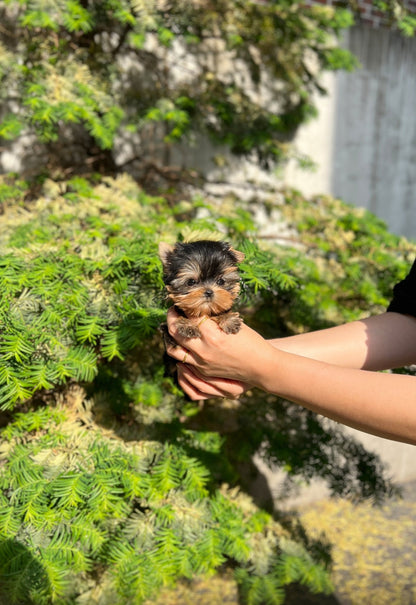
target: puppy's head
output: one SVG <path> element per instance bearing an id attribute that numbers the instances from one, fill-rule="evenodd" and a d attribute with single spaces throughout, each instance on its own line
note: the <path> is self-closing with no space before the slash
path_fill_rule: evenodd
<path id="1" fill-rule="evenodd" d="M 240 283 L 237 266 L 244 258 L 244 254 L 233 249 L 228 243 L 208 240 L 201 240 L 187 243 L 177 243 L 174 247 L 162 242 L 159 247 L 159 254 L 162 261 L 164 272 L 164 280 L 168 293 L 168 297 L 189 317 L 211 316 L 220 314 L 230 309 L 240 290 Z"/>

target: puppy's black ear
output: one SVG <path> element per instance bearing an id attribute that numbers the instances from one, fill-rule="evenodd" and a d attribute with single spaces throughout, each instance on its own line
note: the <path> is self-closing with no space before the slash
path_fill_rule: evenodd
<path id="1" fill-rule="evenodd" d="M 164 267 L 165 269 L 167 266 L 169 261 L 169 257 L 172 253 L 174 249 L 175 248 L 171 245 L 164 242 L 159 243 L 159 256 L 161 260 Z"/>
<path id="2" fill-rule="evenodd" d="M 238 263 L 242 262 L 244 260 L 245 256 L 245 255 L 243 252 L 236 250 L 235 249 L 231 247 L 230 250 L 234 255 L 235 256 Z"/>

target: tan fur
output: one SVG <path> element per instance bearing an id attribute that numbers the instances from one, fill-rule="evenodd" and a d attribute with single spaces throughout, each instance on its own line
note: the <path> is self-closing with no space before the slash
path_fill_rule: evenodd
<path id="1" fill-rule="evenodd" d="M 207 267 L 199 254 L 189 254 L 187 258 L 183 252 L 184 248 L 181 244 L 180 267 L 178 260 L 174 264 L 175 247 L 161 242 L 159 246 L 159 254 L 166 273 L 170 272 L 168 282 L 166 286 L 168 297 L 186 316 L 179 318 L 177 322 L 178 333 L 188 338 L 200 337 L 200 332 L 197 326 L 191 321 L 196 318 L 210 317 L 216 321 L 221 329 L 227 333 L 234 333 L 238 332 L 242 323 L 238 313 L 229 311 L 240 290 L 240 286 L 238 278 L 238 268 L 229 253 L 230 251 L 239 264 L 244 258 L 244 253 L 231 248 L 226 244 L 222 244 L 218 275 L 213 275 L 210 266 L 210 257 L 206 257 Z M 218 250 L 215 250 L 216 262 L 218 262 Z M 199 243 L 206 248 L 207 241 Z M 172 273 L 172 266 L 175 266 L 175 273 Z"/>

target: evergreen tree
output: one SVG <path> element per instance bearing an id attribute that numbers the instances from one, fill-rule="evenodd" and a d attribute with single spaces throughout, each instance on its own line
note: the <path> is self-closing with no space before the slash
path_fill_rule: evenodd
<path id="1" fill-rule="evenodd" d="M 253 455 L 260 454 L 267 463 L 279 465 L 295 478 L 324 477 L 335 494 L 379 498 L 392 490 L 376 457 L 331 424 L 284 401 L 259 392 L 249 392 L 237 405 L 227 401 L 207 403 L 203 409 L 183 398 L 172 380 L 164 375 L 159 327 L 166 311 L 156 242 L 202 236 L 228 238 L 247 255 L 241 266 L 244 291 L 239 303 L 245 318 L 269 336 L 326 325 L 336 318 L 351 318 L 385 305 L 390 283 L 384 276 L 386 265 L 393 280 L 401 277 L 414 246 L 389 234 L 378 220 L 330 198 L 306 202 L 298 193 L 275 194 L 268 203 L 269 212 L 278 207 L 302 234 L 303 245 L 314 250 L 309 259 L 299 247 L 256 246 L 250 209 L 232 205 L 220 208 L 201 202 L 179 212 L 162 197 L 149 197 L 126 175 L 92 184 L 78 177 L 65 182 L 44 181 L 41 197 L 18 206 L 15 198 L 27 196 L 25 183 L 7 176 L 0 189 L 5 211 L 2 218 L 1 273 L 0 403 L 2 410 L 0 485 L 0 592 L 9 603 L 97 603 L 143 603 L 160 587 L 232 564 L 244 603 L 282 603 L 285 585 L 299 581 L 314 591 L 331 590 L 321 546 L 311 543 L 297 528 L 259 508 L 244 493 Z M 198 207 L 204 209 L 204 219 L 196 216 Z M 376 244 L 368 251 L 369 237 Z M 357 289 L 356 272 L 362 277 Z"/>
<path id="2" fill-rule="evenodd" d="M 145 179 L 149 174 L 169 176 L 169 152 L 175 142 L 182 141 L 189 145 L 195 136 L 203 134 L 228 147 L 233 153 L 256 155 L 265 167 L 285 158 L 288 153 L 288 141 L 299 124 L 316 113 L 310 96 L 321 89 L 318 75 L 323 68 L 351 68 L 355 63 L 350 54 L 334 45 L 333 36 L 353 22 L 350 11 L 318 7 L 306 8 L 299 3 L 285 1 L 262 3 L 233 0 L 204 2 L 183 0 L 105 0 L 101 2 L 70 0 L 11 0 L 0 4 L 2 25 L 0 55 L 1 99 L 3 107 L 0 136 L 11 141 L 23 133 L 33 134 L 27 160 L 28 165 L 34 149 L 43 156 L 45 167 L 79 171 L 87 158 L 86 168 L 113 173 L 121 166 L 115 164 L 114 148 L 121 139 L 132 150 L 121 160 Z"/>
<path id="3" fill-rule="evenodd" d="M 321 543 L 311 542 L 299 526 L 248 497 L 254 454 L 286 470 L 289 479 L 323 477 L 335 494 L 380 499 L 393 490 L 378 459 L 330 423 L 280 399 L 253 390 L 238 402 L 209 402 L 202 407 L 187 401 L 163 369 L 163 348 L 158 327 L 167 312 L 157 242 L 206 237 L 227 239 L 246 254 L 240 269 L 244 286 L 238 305 L 245 320 L 269 337 L 327 326 L 384 308 L 393 283 L 403 276 L 415 245 L 390 235 L 380 221 L 330 197 L 305 200 L 299 193 L 270 191 L 266 201 L 225 198 L 215 204 L 201 197 L 187 199 L 180 185 L 192 176 L 173 171 L 167 152 L 173 144 L 203 133 L 240 154 L 254 154 L 265 167 L 287 156 L 289 139 L 297 125 L 314 113 L 310 95 L 319 88 L 320 69 L 352 66 L 354 59 L 334 46 L 332 35 L 353 21 L 349 11 L 319 7 L 306 9 L 293 2 L 140 1 L 12 0 L 0 3 L 1 136 L 5 144 L 30 139 L 30 152 L 22 161 L 22 174 L 0 177 L 0 263 L 0 599 L 12 604 L 131 604 L 148 602 L 160 587 L 228 566 L 234 570 L 243 604 L 284 603 L 286 585 L 297 582 L 316 592 L 331 591 L 327 554 Z M 266 212 L 279 212 L 299 236 L 292 246 L 281 247 L 259 240 L 253 212 L 262 204 Z M 117 164 L 117 140 L 132 144 L 128 160 L 146 185 L 150 171 L 177 185 L 153 195 L 124 172 L 127 166 Z M 267 105 L 256 101 L 255 88 L 269 95 Z M 312 72 L 305 56 L 314 57 L 317 70 Z M 181 78 L 175 60 L 181 55 Z"/>

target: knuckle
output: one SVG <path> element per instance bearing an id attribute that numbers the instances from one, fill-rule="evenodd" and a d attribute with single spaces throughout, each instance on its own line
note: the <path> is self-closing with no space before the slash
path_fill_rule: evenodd
<path id="1" fill-rule="evenodd" d="M 166 347 L 166 351 L 170 356 L 173 353 L 174 349 L 174 348 L 171 344 L 167 344 Z"/>
<path id="2" fill-rule="evenodd" d="M 177 334 L 176 325 L 173 323 L 169 323 L 167 324 L 167 328 L 168 334 L 172 337 L 173 337 Z"/>
<path id="3" fill-rule="evenodd" d="M 213 329 L 208 335 L 207 333 L 206 339 L 209 345 L 216 347 L 220 344 L 222 335 L 220 331 L 217 329 L 214 331 Z"/>

